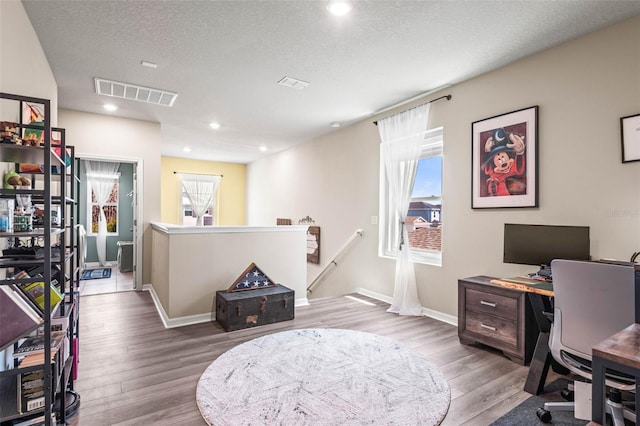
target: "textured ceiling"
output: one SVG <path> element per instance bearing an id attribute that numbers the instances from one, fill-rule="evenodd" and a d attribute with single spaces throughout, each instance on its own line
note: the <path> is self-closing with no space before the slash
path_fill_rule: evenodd
<path id="1" fill-rule="evenodd" d="M 91 1 L 23 0 L 24 6 L 43 47 L 58 85 L 59 108 L 106 114 L 101 105 L 110 101 L 120 107 L 113 115 L 160 122 L 162 131 L 161 148 L 163 155 L 231 162 L 247 163 L 335 130 L 329 124 L 335 121 L 345 126 L 401 101 L 448 84 L 453 84 L 492 70 L 565 41 L 640 14 L 640 1 L 596 0 L 465 1 L 447 0 L 399 1 L 355 1 L 351 15 L 340 18 L 328 14 L 325 1 L 276 1 L 264 0 L 226 1 Z M 173 108 L 96 95 L 94 88 L 95 76 L 179 93 Z M 305 90 L 296 90 L 276 84 L 284 75 L 311 83 Z M 141 66 L 142 60 L 159 64 L 156 70 Z M 223 126 L 215 131 L 208 126 L 214 120 Z M 260 144 L 269 148 L 265 153 L 258 151 Z M 183 152 L 185 145 L 193 148 L 191 153 Z"/>

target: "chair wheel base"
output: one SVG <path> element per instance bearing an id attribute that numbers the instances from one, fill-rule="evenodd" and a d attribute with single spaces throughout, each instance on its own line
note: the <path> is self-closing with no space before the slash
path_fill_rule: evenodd
<path id="1" fill-rule="evenodd" d="M 551 412 L 542 408 L 537 408 L 536 413 L 537 417 L 544 423 L 548 423 L 551 421 L 552 417 Z"/>
<path id="2" fill-rule="evenodd" d="M 567 401 L 574 401 L 575 396 L 573 391 L 567 389 L 563 389 L 560 393 L 563 398 Z"/>

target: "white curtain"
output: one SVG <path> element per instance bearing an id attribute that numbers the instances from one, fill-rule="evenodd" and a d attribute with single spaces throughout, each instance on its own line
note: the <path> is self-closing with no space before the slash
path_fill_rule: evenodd
<path id="1" fill-rule="evenodd" d="M 106 266 L 106 247 L 107 225 L 103 207 L 108 200 L 114 184 L 118 181 L 119 175 L 117 171 L 119 167 L 120 163 L 116 162 L 92 161 L 85 161 L 87 172 L 87 176 L 88 182 L 92 189 L 99 207 L 98 232 L 96 239 L 96 246 L 99 262 L 101 266 Z"/>
<path id="2" fill-rule="evenodd" d="M 381 140 L 382 152 L 386 175 L 389 185 L 389 195 L 392 214 L 389 223 L 398 225 L 401 235 L 396 262 L 395 284 L 392 304 L 388 311 L 402 315 L 422 315 L 421 304 L 418 297 L 414 266 L 410 258 L 410 249 L 407 230 L 405 223 L 410 203 L 417 166 L 419 160 L 427 126 L 430 104 L 425 104 L 379 121 L 378 128 Z"/>
<path id="3" fill-rule="evenodd" d="M 222 176 L 216 175 L 193 174 L 181 173 L 177 173 L 180 177 L 184 191 L 187 195 L 196 218 L 196 226 L 203 226 L 204 215 L 209 208 L 213 206 L 220 181 Z"/>

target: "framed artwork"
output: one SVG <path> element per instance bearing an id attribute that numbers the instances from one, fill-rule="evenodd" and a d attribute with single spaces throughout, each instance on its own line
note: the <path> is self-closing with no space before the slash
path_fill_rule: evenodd
<path id="1" fill-rule="evenodd" d="M 320 226 L 309 226 L 307 233 L 307 262 L 309 263 L 320 264 Z"/>
<path id="2" fill-rule="evenodd" d="M 622 163 L 640 161 L 640 114 L 620 118 L 621 126 L 622 159 Z"/>
<path id="3" fill-rule="evenodd" d="M 472 123 L 472 208 L 538 207 L 538 105 L 480 120 Z"/>

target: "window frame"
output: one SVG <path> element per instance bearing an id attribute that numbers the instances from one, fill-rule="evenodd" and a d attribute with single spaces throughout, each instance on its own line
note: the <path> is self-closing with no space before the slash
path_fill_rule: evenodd
<path id="1" fill-rule="evenodd" d="M 92 210 L 93 206 L 98 204 L 93 202 L 93 190 L 90 183 L 87 183 L 87 213 L 87 231 L 86 229 L 87 236 L 97 236 L 98 233 L 92 231 L 92 217 Z M 120 197 L 120 177 L 118 172 L 118 175 L 113 185 L 118 185 L 118 198 L 115 203 L 111 202 L 105 203 L 105 207 L 108 206 L 116 206 L 116 232 L 111 232 L 107 231 L 107 236 L 119 236 L 120 211 L 119 207 Z"/>
<path id="2" fill-rule="evenodd" d="M 193 211 L 190 204 L 186 204 L 189 200 L 186 191 L 185 192 L 181 182 L 180 186 L 181 192 L 180 220 L 180 226 L 197 226 L 194 224 L 185 224 L 184 221 L 185 217 L 188 217 L 185 214 L 187 210 Z M 216 195 L 216 202 L 210 207 L 206 210 L 210 213 L 206 214 L 203 218 L 210 217 L 212 222 L 209 224 L 204 224 L 204 219 L 203 220 L 203 227 L 212 226 L 210 227 L 216 226 L 215 207 L 217 203 L 217 193 Z"/>
<path id="3" fill-rule="evenodd" d="M 388 183 L 381 147 L 380 149 L 380 182 L 379 186 L 380 190 L 379 201 L 379 237 L 378 254 L 380 257 L 396 259 L 398 252 L 397 244 L 392 243 L 399 240 L 398 234 L 400 226 L 393 227 L 389 222 L 390 213 L 389 192 Z M 443 140 L 443 126 L 438 128 L 430 129 L 425 132 L 424 140 L 421 146 L 420 159 L 439 156 L 443 159 L 442 168 L 444 172 Z M 436 266 L 442 266 L 442 248 L 440 251 L 423 249 L 416 249 L 412 248 L 410 258 L 412 262 L 417 263 Z M 441 209 L 440 218 L 442 218 L 442 209 L 445 204 L 441 203 Z"/>

